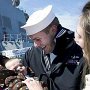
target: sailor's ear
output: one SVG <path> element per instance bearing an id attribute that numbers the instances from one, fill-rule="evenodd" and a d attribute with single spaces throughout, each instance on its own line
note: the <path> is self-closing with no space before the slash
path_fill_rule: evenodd
<path id="1" fill-rule="evenodd" d="M 57 32 L 57 26 L 56 25 L 53 25 L 51 26 L 52 32 Z"/>
<path id="2" fill-rule="evenodd" d="M 50 33 L 55 34 L 56 34 L 57 30 L 57 26 L 56 25 L 52 25 L 50 29 Z"/>

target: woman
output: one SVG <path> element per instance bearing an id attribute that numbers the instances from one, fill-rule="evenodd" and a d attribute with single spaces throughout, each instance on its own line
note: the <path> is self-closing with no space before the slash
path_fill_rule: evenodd
<path id="1" fill-rule="evenodd" d="M 80 45 L 83 50 L 83 55 L 85 59 L 86 63 L 85 67 L 83 71 L 83 76 L 85 76 L 86 81 L 84 90 L 89 90 L 90 88 L 90 1 L 87 3 L 86 4 L 83 8 L 82 11 L 82 16 L 81 14 L 80 18 L 77 30 L 75 34 L 75 41 L 76 41 L 78 45 Z M 84 75 L 87 74 L 86 76 Z"/>

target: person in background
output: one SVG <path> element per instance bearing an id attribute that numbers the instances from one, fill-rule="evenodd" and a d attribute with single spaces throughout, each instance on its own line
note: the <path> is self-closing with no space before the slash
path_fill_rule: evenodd
<path id="1" fill-rule="evenodd" d="M 77 45 L 74 40 L 74 32 L 69 30 L 69 29 L 62 27 L 62 26 L 59 22 L 58 18 L 55 15 L 52 10 L 52 5 L 50 5 L 45 8 L 41 10 L 39 10 L 33 13 L 29 18 L 25 25 L 21 27 L 21 28 L 25 29 L 28 36 L 28 37 L 34 41 L 34 46 L 29 49 L 25 54 L 24 59 L 23 57 L 22 63 L 24 66 L 31 67 L 37 78 L 38 76 L 40 81 L 41 80 L 45 82 L 48 88 L 48 90 L 80 90 L 80 85 L 82 73 L 84 63 L 82 58 L 83 54 L 81 49 L 80 46 Z M 30 83 L 29 86 L 33 86 L 29 89 L 33 88 L 33 90 L 37 89 L 40 90 L 41 86 L 37 88 L 38 84 L 35 88 L 35 80 L 33 80 L 29 79 Z M 27 81 L 26 83 L 27 85 L 28 80 L 25 81 Z M 36 83 L 37 85 L 37 82 Z"/>
<path id="2" fill-rule="evenodd" d="M 75 34 L 75 40 L 78 45 L 80 45 L 83 50 L 83 55 L 85 59 L 86 63 L 83 69 L 83 78 L 85 76 L 85 82 L 84 79 L 83 80 L 85 84 L 85 86 L 83 90 L 89 90 L 90 88 L 90 1 L 86 3 L 82 10 L 82 14 L 81 14 L 77 29 L 76 33 Z"/>

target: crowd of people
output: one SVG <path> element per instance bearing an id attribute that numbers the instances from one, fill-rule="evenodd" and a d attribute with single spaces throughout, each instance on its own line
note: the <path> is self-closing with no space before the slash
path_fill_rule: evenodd
<path id="1" fill-rule="evenodd" d="M 89 43 L 90 37 L 90 1 L 88 1 L 85 5 L 82 10 L 78 24 L 77 29 L 75 33 L 75 38 L 74 36 L 74 32 L 66 28 L 61 25 L 58 19 L 55 15 L 52 10 L 52 6 L 50 5 L 43 9 L 35 12 L 30 16 L 25 25 L 20 28 L 26 29 L 25 30 L 26 32 L 28 37 L 33 40 L 34 44 L 25 54 L 25 55 L 23 58 L 23 60 L 13 59 L 12 60 L 6 57 L 5 58 L 1 58 L 5 56 L 0 56 L 1 61 L 0 64 L 8 70 L 12 71 L 18 74 L 18 73 L 22 73 L 22 74 L 24 77 L 25 78 L 20 81 L 25 87 L 25 88 L 21 90 L 65 90 L 89 90 L 90 84 L 89 85 L 90 81 L 89 79 L 90 77 L 90 47 L 90 41 Z M 13 80 L 11 80 L 12 82 L 13 84 Z M 20 89 L 21 88 L 17 89 L 20 90 Z M 7 76 L 5 79 L 6 80 Z M 16 89 L 11 89 L 14 90 Z"/>

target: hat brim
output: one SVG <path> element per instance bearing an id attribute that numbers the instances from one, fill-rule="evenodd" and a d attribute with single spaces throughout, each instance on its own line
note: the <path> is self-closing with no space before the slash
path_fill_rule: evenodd
<path id="1" fill-rule="evenodd" d="M 42 12 L 40 11 L 36 13 L 34 13 L 34 15 L 31 15 L 31 17 L 29 17 L 29 20 L 26 22 L 26 24 L 20 28 L 24 28 L 26 30 L 27 35 L 32 35 L 37 33 L 41 31 L 47 27 L 54 19 L 55 18 L 55 14 L 52 12 L 52 6 L 50 5 L 43 10 L 42 10 Z M 35 19 L 38 20 L 38 21 L 35 22 Z M 40 14 L 40 12 L 42 13 Z M 39 13 L 39 14 L 37 14 L 37 13 Z M 34 18 L 36 18 L 34 19 Z M 36 14 L 36 15 L 35 15 Z M 38 16 L 37 15 L 38 15 Z M 33 19 L 32 19 L 33 18 Z M 39 19 L 38 19 L 39 18 Z"/>

